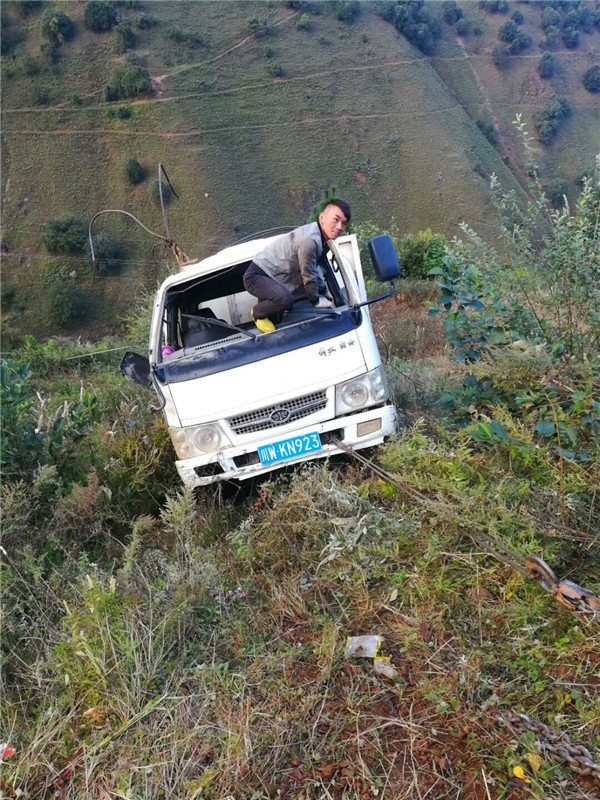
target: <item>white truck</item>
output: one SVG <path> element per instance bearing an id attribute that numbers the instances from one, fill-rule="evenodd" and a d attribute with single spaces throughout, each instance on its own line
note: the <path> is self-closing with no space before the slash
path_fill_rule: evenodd
<path id="1" fill-rule="evenodd" d="M 336 308 L 317 310 L 305 299 L 298 300 L 272 333 L 260 334 L 253 322 L 250 311 L 257 300 L 244 289 L 242 275 L 252 260 L 275 236 L 238 243 L 206 259 L 185 266 L 181 272 L 166 279 L 156 294 L 149 343 L 149 358 L 128 351 L 120 367 L 125 376 L 157 391 L 177 457 L 176 465 L 183 482 L 192 488 L 220 481 L 242 481 L 285 466 L 341 452 L 336 440 L 353 449 L 377 445 L 396 431 L 396 410 L 389 398 L 383 367 L 371 324 L 368 305 L 392 294 L 400 269 L 391 239 L 384 235 L 369 240 L 369 249 L 378 280 L 391 282 L 388 293 L 368 301 L 355 235 L 345 235 L 332 242 L 324 277 Z"/>

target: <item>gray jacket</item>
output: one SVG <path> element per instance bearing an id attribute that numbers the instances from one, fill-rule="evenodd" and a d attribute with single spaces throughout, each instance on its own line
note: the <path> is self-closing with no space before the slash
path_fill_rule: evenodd
<path id="1" fill-rule="evenodd" d="M 309 300 L 314 303 L 318 301 L 319 293 L 324 294 L 327 288 L 321 273 L 319 262 L 326 252 L 320 228 L 317 222 L 312 222 L 279 237 L 252 259 L 267 275 L 281 283 L 292 292 L 304 286 Z"/>

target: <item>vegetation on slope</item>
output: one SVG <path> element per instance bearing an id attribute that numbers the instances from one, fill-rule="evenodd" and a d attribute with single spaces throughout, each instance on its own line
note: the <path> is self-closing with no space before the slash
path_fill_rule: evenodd
<path id="1" fill-rule="evenodd" d="M 168 437 L 141 390 L 116 378 L 114 353 L 68 361 L 90 348 L 28 341 L 2 369 L 2 417 L 10 446 L 3 451 L 2 514 L 3 665 L 1 698 L 6 742 L 17 751 L 2 764 L 1 789 L 6 796 L 249 798 L 483 797 L 576 800 L 595 796 L 600 770 L 599 636 L 598 616 L 570 612 L 534 582 L 489 552 L 508 547 L 519 565 L 525 555 L 539 554 L 558 572 L 600 594 L 598 501 L 600 412 L 598 348 L 590 348 L 592 314 L 599 281 L 600 178 L 589 178 L 572 212 L 548 212 L 541 196 L 525 220 L 515 219 L 511 196 L 495 191 L 512 247 L 504 257 L 467 229 L 463 242 L 449 243 L 443 267 L 433 267 L 441 292 L 437 305 L 457 365 L 437 359 L 434 379 L 430 361 L 407 365 L 393 348 L 389 353 L 390 380 L 407 422 L 402 434 L 376 454 L 390 476 L 387 480 L 356 464 L 317 464 L 274 479 L 232 505 L 215 489 L 195 497 L 176 486 Z M 347 636 L 379 634 L 389 664 L 344 656 Z M 570 737 L 570 763 L 552 738 L 554 732 Z M 137 340 L 148 321 L 134 313 L 129 335 Z M 516 729 L 501 721 L 516 712 L 528 715 Z M 585 767 L 575 744 L 588 748 L 591 766 Z M 394 321 L 389 309 L 376 325 Z M 410 402 L 404 387 L 418 384 Z"/>
<path id="2" fill-rule="evenodd" d="M 578 15 L 579 48 L 569 51 L 559 38 L 552 51 L 558 63 L 554 76 L 542 80 L 537 74 L 543 19 L 541 4 L 510 4 L 509 11 L 476 4 L 391 3 L 394 23 L 381 16 L 388 4 L 280 3 L 77 3 L 67 7 L 75 36 L 51 42 L 41 21 L 65 12 L 64 4 L 47 2 L 43 7 L 3 3 L 3 172 L 3 274 L 12 291 L 15 335 L 57 333 L 44 309 L 42 274 L 48 259 L 41 238 L 46 222 L 71 212 L 86 223 L 101 209 L 119 207 L 137 214 L 152 230 L 163 230 L 160 211 L 152 197 L 153 180 L 131 183 L 125 169 L 134 158 L 150 176 L 164 163 L 179 197 L 169 206 L 170 229 L 187 254 L 200 257 L 251 232 L 304 220 L 320 191 L 332 184 L 353 204 L 355 218 L 387 226 L 393 217 L 404 235 L 429 228 L 451 237 L 466 218 L 491 240 L 497 235 L 486 176 L 494 172 L 525 201 L 525 166 L 517 155 L 510 123 L 519 110 L 527 121 L 553 97 L 569 96 L 574 110 L 541 158 L 544 180 L 565 179 L 570 201 L 576 194 L 576 179 L 589 168 L 599 145 L 595 95 L 582 85 L 599 32 Z M 153 286 L 156 273 L 151 242 L 132 222 L 105 216 L 100 225 L 123 248 L 124 269 L 91 287 L 91 267 L 66 262 L 78 290 L 91 297 L 90 329 L 98 336 L 110 328 L 138 285 Z M 511 56 L 500 80 L 491 55 L 500 28 L 518 5 L 523 20 L 509 20 L 535 42 L 526 52 Z M 430 56 L 411 44 L 411 34 L 427 36 L 443 32 Z M 468 22 L 468 35 L 459 35 L 454 26 Z M 561 5 L 555 9 L 563 25 L 568 15 Z"/>

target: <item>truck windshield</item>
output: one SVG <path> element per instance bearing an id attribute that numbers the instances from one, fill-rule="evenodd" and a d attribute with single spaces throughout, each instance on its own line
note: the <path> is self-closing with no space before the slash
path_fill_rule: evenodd
<path id="1" fill-rule="evenodd" d="M 230 361 L 244 362 L 262 358 L 346 333 L 360 324 L 361 313 L 348 305 L 348 297 L 354 295 L 353 288 L 347 286 L 342 273 L 329 264 L 323 277 L 335 305 L 335 309 L 315 309 L 305 296 L 299 296 L 292 309 L 275 321 L 277 330 L 268 334 L 259 333 L 250 314 L 257 299 L 244 289 L 242 278 L 249 261 L 204 274 L 191 275 L 189 279 L 169 286 L 163 298 L 162 329 L 160 333 L 160 342 L 156 342 L 157 362 L 164 365 L 161 372 L 167 380 L 180 373 L 183 363 L 192 361 L 203 371 L 213 372 L 219 364 L 225 369 L 231 367 Z"/>

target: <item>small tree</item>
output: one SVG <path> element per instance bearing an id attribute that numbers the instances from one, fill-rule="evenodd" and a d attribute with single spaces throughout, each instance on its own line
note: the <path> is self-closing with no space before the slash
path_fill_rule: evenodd
<path id="1" fill-rule="evenodd" d="M 594 65 L 587 70 L 583 79 L 583 84 L 586 90 L 592 93 L 596 93 L 600 92 L 600 65 Z"/>
<path id="2" fill-rule="evenodd" d="M 94 251 L 97 273 L 101 275 L 114 275 L 119 273 L 123 267 L 124 259 L 124 254 L 122 246 L 105 231 L 99 231 L 94 238 Z"/>
<path id="3" fill-rule="evenodd" d="M 570 49 L 575 49 L 579 46 L 580 36 L 579 32 L 576 28 L 568 27 L 562 30 L 562 39 L 565 46 Z"/>
<path id="4" fill-rule="evenodd" d="M 85 252 L 87 240 L 87 230 L 83 221 L 72 214 L 67 213 L 46 223 L 43 238 L 44 243 L 49 253 L 55 254 L 59 253 L 82 254 Z"/>
<path id="5" fill-rule="evenodd" d="M 133 185 L 137 185 L 145 180 L 147 176 L 147 172 L 141 164 L 134 158 L 132 158 L 127 162 L 126 169 L 127 180 Z"/>
<path id="6" fill-rule="evenodd" d="M 60 45 L 66 41 L 70 40 L 75 35 L 75 27 L 73 21 L 64 13 L 48 9 L 44 13 L 40 22 L 41 31 L 46 38 L 55 45 Z"/>
<path id="7" fill-rule="evenodd" d="M 544 187 L 544 193 L 547 198 L 554 208 L 562 208 L 564 205 L 564 199 L 568 191 L 568 183 L 562 179 L 557 179 Z"/>
<path id="8" fill-rule="evenodd" d="M 506 69 L 509 63 L 510 55 L 508 48 L 504 44 L 499 44 L 494 47 L 492 54 L 493 61 L 497 69 L 502 70 Z"/>
<path id="9" fill-rule="evenodd" d="M 117 23 L 117 15 L 115 7 L 113 3 L 106 0 L 91 0 L 87 4 L 84 11 L 84 24 L 87 29 L 97 33 L 105 32 L 111 30 Z"/>
<path id="10" fill-rule="evenodd" d="M 171 202 L 172 198 L 172 191 L 169 185 L 163 182 L 162 187 L 162 192 L 163 202 L 166 206 Z M 155 181 L 152 186 L 151 191 L 152 197 L 157 204 L 160 204 L 160 185 L 159 181 Z"/>
<path id="11" fill-rule="evenodd" d="M 135 47 L 136 40 L 135 35 L 129 22 L 124 22 L 119 24 L 114 28 L 115 40 L 115 49 L 118 54 L 122 54 Z"/>
<path id="12" fill-rule="evenodd" d="M 125 64 L 117 67 L 114 71 L 111 77 L 111 82 L 105 89 L 105 100 L 112 101 L 139 95 L 137 94 L 147 93 L 152 90 L 152 86 L 149 71 L 143 67 L 135 65 Z"/>
<path id="13" fill-rule="evenodd" d="M 457 35 L 461 37 L 467 37 L 471 30 L 471 26 L 469 21 L 463 17 L 463 18 L 459 19 L 455 27 Z"/>
<path id="14" fill-rule="evenodd" d="M 519 28 L 516 22 L 511 19 L 502 24 L 499 30 L 498 35 L 501 41 L 508 43 L 513 42 L 519 33 Z"/>
<path id="15" fill-rule="evenodd" d="M 557 65 L 557 58 L 552 54 L 547 52 L 542 57 L 538 65 L 537 69 L 539 76 L 543 79 L 550 79 L 555 73 Z"/>
<path id="16" fill-rule="evenodd" d="M 299 18 L 297 22 L 296 26 L 298 30 L 308 30 L 310 27 L 310 22 L 309 18 L 307 14 L 302 14 Z"/>
<path id="17" fill-rule="evenodd" d="M 355 0 L 338 0 L 336 8 L 336 15 L 338 20 L 350 25 L 356 20 L 360 13 L 360 3 Z"/>

